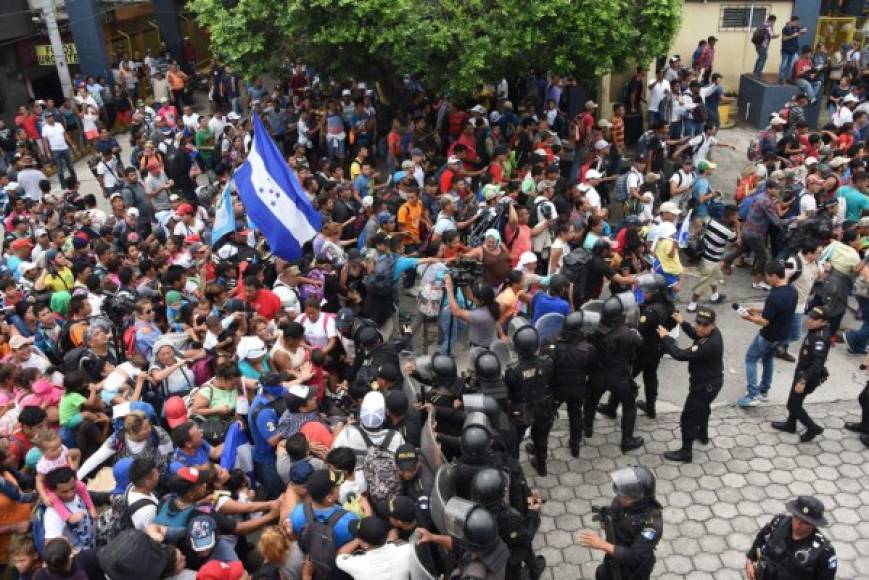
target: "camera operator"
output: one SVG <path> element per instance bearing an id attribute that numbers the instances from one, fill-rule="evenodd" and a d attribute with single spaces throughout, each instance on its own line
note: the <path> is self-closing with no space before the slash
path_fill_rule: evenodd
<path id="1" fill-rule="evenodd" d="M 487 349 L 498 338 L 506 338 L 506 334 L 498 324 L 501 314 L 500 307 L 495 298 L 495 292 L 492 287 L 481 283 L 477 284 L 473 291 L 467 286 L 462 286 L 462 292 L 478 306 L 472 310 L 466 310 L 460 307 L 456 299 L 453 278 L 451 273 L 446 273 L 444 277 L 445 288 L 451 315 L 467 323 L 469 327 L 468 335 L 471 348 L 475 346 Z"/>
<path id="2" fill-rule="evenodd" d="M 609 580 L 615 578 L 629 578 L 633 580 L 646 580 L 650 578 L 656 561 L 654 551 L 661 538 L 663 529 L 662 506 L 655 498 L 655 477 L 649 469 L 643 466 L 633 466 L 620 469 L 610 474 L 617 496 L 609 507 L 594 508 L 595 516 L 603 521 L 606 532 L 606 540 L 590 530 L 579 533 L 579 541 L 582 546 L 605 552 L 604 562 L 596 569 L 596 580 Z"/>

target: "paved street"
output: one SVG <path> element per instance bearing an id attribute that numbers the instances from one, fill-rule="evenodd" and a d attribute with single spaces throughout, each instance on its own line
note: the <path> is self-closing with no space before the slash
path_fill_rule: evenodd
<path id="1" fill-rule="evenodd" d="M 657 476 L 657 497 L 664 507 L 664 534 L 658 549 L 654 577 L 663 580 L 735 580 L 743 577 L 744 555 L 759 528 L 784 509 L 785 501 L 802 494 L 815 494 L 824 502 L 831 525 L 824 531 L 832 540 L 839 558 L 838 579 L 869 579 L 869 491 L 865 483 L 869 474 L 869 452 L 853 433 L 842 429 L 843 421 L 856 418 L 853 402 L 806 405 L 809 412 L 827 431 L 812 443 L 796 445 L 797 436 L 774 431 L 768 421 L 782 417 L 777 405 L 747 410 L 728 408 L 714 410 L 710 425 L 710 446 L 695 447 L 694 464 L 686 465 L 663 462 L 661 453 L 677 446 L 679 413 L 665 413 L 654 422 L 640 415 L 637 432 L 646 437 L 645 447 L 626 456 L 620 453 L 617 423 L 599 416 L 591 444 L 582 448 L 578 460 L 571 457 L 567 448 L 566 419 L 563 412 L 554 432 L 548 478 L 535 477 L 530 467 L 525 467 L 530 479 L 548 498 L 535 544 L 549 565 L 543 579 L 592 578 L 602 555 L 579 546 L 574 537 L 578 529 L 599 529 L 592 521 L 591 506 L 611 502 L 613 488 L 607 473 L 616 468 L 638 463 L 651 467 Z"/>

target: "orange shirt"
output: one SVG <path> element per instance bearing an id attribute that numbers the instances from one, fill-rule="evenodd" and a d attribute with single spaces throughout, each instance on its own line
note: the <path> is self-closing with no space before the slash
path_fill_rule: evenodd
<path id="1" fill-rule="evenodd" d="M 183 90 L 187 80 L 187 76 L 184 72 L 180 71 L 169 71 L 167 74 L 167 80 L 172 90 Z"/>
<path id="2" fill-rule="evenodd" d="M 420 227 L 423 205 L 418 199 L 413 206 L 410 202 L 406 202 L 400 206 L 397 215 L 397 221 L 401 231 L 409 233 L 414 242 L 420 242 Z"/>

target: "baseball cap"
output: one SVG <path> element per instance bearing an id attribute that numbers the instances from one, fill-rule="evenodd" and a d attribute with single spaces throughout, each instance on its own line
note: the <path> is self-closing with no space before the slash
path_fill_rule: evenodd
<path id="1" fill-rule="evenodd" d="M 612 128 L 612 122 L 606 119 L 599 119 L 597 122 L 597 126 L 600 128 Z"/>
<path id="2" fill-rule="evenodd" d="M 310 495 L 314 497 L 324 497 L 334 488 L 342 484 L 344 480 L 343 473 L 334 471 L 329 469 L 321 469 L 313 472 L 308 478 L 306 483 L 306 487 Z"/>
<path id="3" fill-rule="evenodd" d="M 387 390 L 384 396 L 386 408 L 388 412 L 398 415 L 404 415 L 407 411 L 409 407 L 409 399 L 403 390 L 396 388 Z"/>
<path id="4" fill-rule="evenodd" d="M 590 109 L 595 109 L 599 106 L 598 105 L 595 101 L 591 100 L 587 100 L 584 105 L 584 108 L 587 109 L 592 110 Z"/>
<path id="5" fill-rule="evenodd" d="M 456 156 L 449 156 L 447 162 L 449 164 L 457 164 L 461 163 L 460 159 Z"/>
<path id="6" fill-rule="evenodd" d="M 32 248 L 34 244 L 29 238 L 20 238 L 22 239 L 17 239 L 10 244 L 10 248 L 14 250 L 17 249 Z"/>
<path id="7" fill-rule="evenodd" d="M 197 514 L 192 517 L 188 524 L 188 535 L 191 547 L 196 552 L 205 552 L 211 550 L 216 544 L 216 540 L 217 536 L 216 532 L 217 526 L 212 516 L 205 514 Z"/>
<path id="8" fill-rule="evenodd" d="M 179 495 L 183 495 L 189 491 L 194 487 L 207 481 L 207 472 L 196 468 L 188 467 L 182 467 L 169 478 L 168 486 L 171 491 Z"/>
<path id="9" fill-rule="evenodd" d="M 400 380 L 401 374 L 396 366 L 390 363 L 385 363 L 376 368 L 376 378 L 380 378 L 392 382 L 396 382 Z"/>
<path id="10" fill-rule="evenodd" d="M 394 215 L 387 211 L 383 211 L 378 214 L 378 222 L 382 225 L 390 222 L 394 222 L 396 218 Z"/>
<path id="11" fill-rule="evenodd" d="M 14 181 L 10 181 L 4 188 L 5 191 L 9 191 L 12 192 L 16 191 L 19 187 L 19 183 Z"/>
<path id="12" fill-rule="evenodd" d="M 808 166 L 811 165 L 815 165 L 819 162 L 817 158 L 813 156 L 810 156 L 805 159 L 804 164 Z"/>
<path id="13" fill-rule="evenodd" d="M 32 344 L 34 341 L 33 337 L 25 337 L 21 335 L 15 335 L 10 338 L 9 343 L 11 349 L 17 350 L 28 344 Z"/>
<path id="14" fill-rule="evenodd" d="M 860 227 L 869 227 L 869 216 L 865 216 L 861 217 L 858 223 L 859 228 Z"/>
<path id="15" fill-rule="evenodd" d="M 414 157 L 420 157 L 424 156 L 424 153 L 422 149 L 418 148 L 412 148 L 410 151 L 411 156 Z"/>
<path id="16" fill-rule="evenodd" d="M 369 208 L 373 206 L 374 202 L 374 198 L 371 196 L 364 196 L 362 200 L 362 204 L 363 208 Z"/>
<path id="17" fill-rule="evenodd" d="M 537 191 L 542 192 L 547 189 L 555 187 L 555 182 L 550 180 L 541 180 L 537 186 Z"/>
<path id="18" fill-rule="evenodd" d="M 698 324 L 705 325 L 714 323 L 716 319 L 716 315 L 715 311 L 709 308 L 702 307 L 698 309 L 695 320 Z"/>
<path id="19" fill-rule="evenodd" d="M 46 264 L 53 263 L 60 253 L 59 250 L 53 248 L 45 252 L 45 260 Z"/>
<path id="20" fill-rule="evenodd" d="M 306 484 L 310 477 L 315 472 L 314 468 L 310 462 L 306 460 L 294 462 L 292 465 L 289 472 L 289 478 L 292 484 Z"/>
<path id="21" fill-rule="evenodd" d="M 233 111 L 232 111 L 227 114 L 227 119 L 231 121 L 236 121 L 240 119 L 242 117 L 237 113 Z"/>
<path id="22" fill-rule="evenodd" d="M 390 528 L 388 522 L 376 516 L 369 516 L 364 518 L 351 521 L 349 525 L 350 532 L 357 538 L 373 546 L 381 546 L 385 544 Z"/>
<path id="23" fill-rule="evenodd" d="M 520 267 L 533 263 L 535 263 L 538 261 L 537 257 L 534 253 L 530 251 L 526 251 L 521 254 L 517 266 Z"/>
<path id="24" fill-rule="evenodd" d="M 176 214 L 180 216 L 187 215 L 192 215 L 195 211 L 192 205 L 188 203 L 180 204 L 176 210 Z"/>
<path id="25" fill-rule="evenodd" d="M 129 209 L 128 207 L 126 214 L 131 217 L 139 217 L 140 214 L 139 210 L 135 207 L 130 207 Z"/>
<path id="26" fill-rule="evenodd" d="M 224 562 L 216 560 L 212 560 L 205 563 L 199 570 L 196 576 L 196 580 L 240 580 L 244 574 L 244 568 L 241 561 Z"/>
<path id="27" fill-rule="evenodd" d="M 395 460 L 399 470 L 405 471 L 415 468 L 419 459 L 419 452 L 412 444 L 404 443 L 396 451 L 395 456 Z"/>
<path id="28" fill-rule="evenodd" d="M 591 168 L 586 171 L 585 175 L 585 179 L 587 180 L 596 179 L 601 179 L 603 176 L 600 172 L 592 168 Z"/>
<path id="29" fill-rule="evenodd" d="M 341 96 L 351 96 L 351 91 L 348 89 L 344 89 L 341 94 L 343 95 Z"/>
<path id="30" fill-rule="evenodd" d="M 416 507 L 414 502 L 409 496 L 399 495 L 388 501 L 388 516 L 395 518 L 402 522 L 409 523 L 416 521 Z"/>
<path id="31" fill-rule="evenodd" d="M 718 166 L 714 163 L 704 159 L 697 164 L 697 168 L 700 173 L 709 169 L 714 169 Z"/>
<path id="32" fill-rule="evenodd" d="M 599 140 L 594 143 L 594 148 L 597 152 L 598 151 L 602 150 L 609 146 L 609 144 L 606 140 L 602 139 Z"/>
<path id="33" fill-rule="evenodd" d="M 373 391 L 366 394 L 362 402 L 360 410 L 360 421 L 363 427 L 371 429 L 378 429 L 383 425 L 385 418 L 385 401 L 382 393 Z"/>
<path id="34" fill-rule="evenodd" d="M 173 396 L 165 401 L 163 408 L 168 426 L 172 429 L 184 423 L 189 419 L 184 401 L 180 396 Z"/>
<path id="35" fill-rule="evenodd" d="M 661 205 L 659 209 L 659 213 L 670 213 L 676 215 L 681 214 L 681 211 L 675 203 L 671 202 L 666 202 Z"/>

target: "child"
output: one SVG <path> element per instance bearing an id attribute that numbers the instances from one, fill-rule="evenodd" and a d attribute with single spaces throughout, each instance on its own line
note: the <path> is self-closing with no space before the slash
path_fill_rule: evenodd
<path id="1" fill-rule="evenodd" d="M 50 472 L 61 467 L 69 467 L 77 470 L 81 456 L 79 450 L 75 449 L 71 450 L 64 446 L 58 434 L 52 430 L 44 430 L 35 437 L 35 443 L 43 455 L 36 464 L 36 488 L 44 504 L 53 507 L 64 521 L 68 521 L 71 514 L 59 497 L 48 489 L 45 484 L 45 476 Z M 83 482 L 77 481 L 75 486 L 76 492 L 83 500 L 92 518 L 96 518 L 96 511 L 86 486 Z"/>
<path id="2" fill-rule="evenodd" d="M 21 492 L 17 483 L 17 479 L 12 471 L 6 467 L 9 457 L 5 451 L 0 450 L 0 494 L 6 495 L 10 499 L 18 503 L 29 503 L 34 500 L 34 496 L 33 492 L 23 493 Z"/>
<path id="3" fill-rule="evenodd" d="M 311 369 L 312 377 L 306 382 L 310 387 L 316 390 L 316 397 L 318 404 L 322 403 L 325 392 L 325 381 L 328 374 L 325 369 L 326 359 L 325 353 L 320 348 L 316 348 L 309 351 L 309 358 L 311 365 Z"/>
<path id="4" fill-rule="evenodd" d="M 361 469 L 357 470 L 356 454 L 352 449 L 345 447 L 340 447 L 331 450 L 326 457 L 326 462 L 331 468 L 344 474 L 344 480 L 339 489 L 338 503 L 345 509 L 352 512 L 361 517 L 371 512 L 371 508 L 364 494 L 367 490 L 366 482 Z"/>
<path id="5" fill-rule="evenodd" d="M 19 535 L 17 534 L 11 538 L 9 551 L 11 562 L 17 572 L 19 580 L 32 580 L 37 572 L 42 568 L 42 564 L 36 551 L 34 546 L 32 537 L 28 534 Z"/>
<path id="6" fill-rule="evenodd" d="M 107 405 L 115 405 L 130 401 L 134 401 L 139 400 L 143 383 L 147 377 L 147 374 L 130 362 L 124 362 L 114 368 L 102 383 L 102 387 L 100 393 L 101 400 Z M 135 387 L 131 392 L 128 382 L 135 379 Z"/>
<path id="7" fill-rule="evenodd" d="M 102 410 L 102 405 L 99 395 L 100 387 L 90 383 L 87 374 L 82 370 L 76 370 L 66 374 L 64 381 L 65 394 L 61 400 L 59 411 L 59 418 L 63 436 L 74 437 L 78 442 L 84 460 L 97 449 L 108 434 L 110 423 L 109 417 Z M 83 396 L 86 391 L 89 397 Z"/>
<path id="8" fill-rule="evenodd" d="M 305 556 L 296 543 L 289 540 L 277 526 L 271 526 L 264 529 L 258 543 L 258 551 L 262 556 L 264 564 L 263 568 L 279 567 L 278 578 L 302 578 L 302 568 L 305 562 Z"/>
<path id="9" fill-rule="evenodd" d="M 642 208 L 639 217 L 645 223 L 650 223 L 654 216 L 653 205 L 654 207 L 654 194 L 647 190 L 642 197 Z"/>

